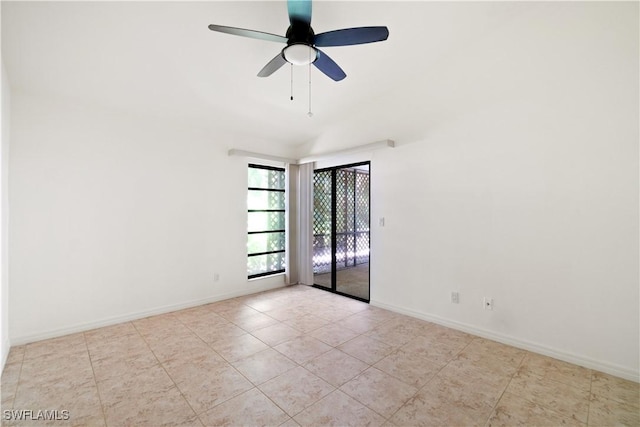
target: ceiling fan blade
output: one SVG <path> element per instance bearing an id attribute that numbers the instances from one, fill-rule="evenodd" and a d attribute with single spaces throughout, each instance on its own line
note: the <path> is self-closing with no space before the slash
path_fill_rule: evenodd
<path id="1" fill-rule="evenodd" d="M 383 41 L 387 39 L 389 35 L 388 27 L 383 26 L 377 26 L 373 27 L 361 27 L 342 29 L 316 34 L 314 44 L 319 47 L 342 46 L 362 44 Z"/>
<path id="2" fill-rule="evenodd" d="M 223 26 L 211 24 L 207 27 L 213 31 L 257 39 L 269 41 L 280 42 L 286 43 L 289 40 L 285 37 L 269 33 L 233 27 Z"/>
<path id="3" fill-rule="evenodd" d="M 263 67 L 258 74 L 258 77 L 268 77 L 284 65 L 286 61 L 283 56 L 282 53 L 278 53 L 272 60 Z"/>
<path id="4" fill-rule="evenodd" d="M 317 49 L 317 58 L 313 65 L 326 75 L 335 81 L 343 80 L 346 76 L 345 72 L 327 55 L 323 52 Z"/>
<path id="5" fill-rule="evenodd" d="M 311 21 L 312 7 L 311 0 L 288 0 L 287 4 L 290 23 L 292 26 L 295 23 L 303 23 L 309 26 Z"/>

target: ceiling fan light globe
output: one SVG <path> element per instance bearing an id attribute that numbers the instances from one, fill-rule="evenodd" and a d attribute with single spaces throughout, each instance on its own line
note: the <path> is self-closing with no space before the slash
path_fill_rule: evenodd
<path id="1" fill-rule="evenodd" d="M 306 44 L 299 43 L 290 45 L 284 48 L 282 52 L 283 56 L 287 62 L 296 65 L 307 65 L 314 62 L 317 58 L 317 50 L 313 47 Z"/>

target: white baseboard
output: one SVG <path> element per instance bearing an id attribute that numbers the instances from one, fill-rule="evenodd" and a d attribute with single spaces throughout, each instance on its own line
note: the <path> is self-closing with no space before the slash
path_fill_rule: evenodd
<path id="1" fill-rule="evenodd" d="M 0 372 L 2 372 L 6 363 L 10 349 L 10 341 L 6 338 L 2 344 L 2 348 L 1 361 Z"/>
<path id="2" fill-rule="evenodd" d="M 525 340 L 487 330 L 471 325 L 451 320 L 437 316 L 378 301 L 370 300 L 371 305 L 448 327 L 505 344 L 564 361 L 636 382 L 640 382 L 640 372 L 621 366 L 577 355 Z"/>
<path id="3" fill-rule="evenodd" d="M 11 345 L 22 345 L 47 339 L 54 338 L 75 333 L 83 332 L 102 327 L 114 325 L 120 323 L 136 320 L 151 316 L 162 314 L 228 299 L 279 288 L 286 286 L 282 284 L 272 285 L 252 286 L 250 289 L 246 288 L 233 292 L 213 296 L 201 299 L 163 306 L 147 310 L 106 318 L 96 321 L 81 323 L 67 327 L 50 330 L 35 334 L 13 337 L 11 338 Z"/>

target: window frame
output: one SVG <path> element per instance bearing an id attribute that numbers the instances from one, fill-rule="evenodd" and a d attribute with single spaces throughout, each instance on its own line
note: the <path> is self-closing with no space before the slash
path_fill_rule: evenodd
<path id="1" fill-rule="evenodd" d="M 258 187 L 250 187 L 247 181 L 247 195 L 252 191 L 262 191 L 284 193 L 284 209 L 250 209 L 247 205 L 247 213 L 280 213 L 283 215 L 282 222 L 284 225 L 284 229 L 273 230 L 249 231 L 249 225 L 247 222 L 247 244 L 250 235 L 255 235 L 277 233 L 284 233 L 284 237 L 286 243 L 287 236 L 286 212 L 287 198 L 286 181 L 287 177 L 285 168 L 252 163 L 247 164 L 247 172 L 251 169 L 258 169 L 282 172 L 284 176 L 285 188 L 279 189 L 274 189 Z M 253 274 L 249 274 L 248 267 L 247 272 L 248 280 L 285 273 L 286 269 L 286 264 L 284 268 L 276 270 Z M 282 253 L 286 263 L 286 244 L 285 242 L 284 248 L 280 250 L 250 253 L 247 246 L 247 261 L 252 257 Z"/>

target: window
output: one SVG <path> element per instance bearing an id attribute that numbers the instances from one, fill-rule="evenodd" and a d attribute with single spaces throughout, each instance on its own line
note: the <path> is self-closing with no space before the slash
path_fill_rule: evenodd
<path id="1" fill-rule="evenodd" d="M 284 272 L 285 266 L 285 170 L 280 168 L 249 164 L 248 171 L 248 193 L 247 197 L 248 215 L 248 238 L 247 243 L 248 261 L 247 266 L 249 279 Z"/>

